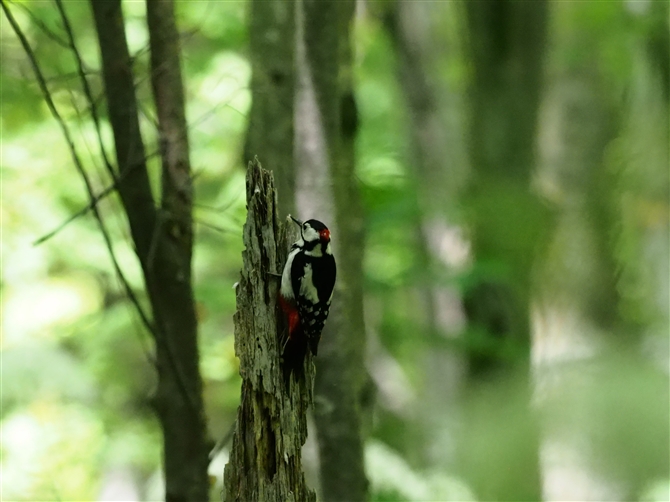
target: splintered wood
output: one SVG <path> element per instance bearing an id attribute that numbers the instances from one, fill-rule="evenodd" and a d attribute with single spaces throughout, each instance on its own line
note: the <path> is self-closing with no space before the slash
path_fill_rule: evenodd
<path id="1" fill-rule="evenodd" d="M 243 232 L 245 247 L 241 277 L 236 289 L 237 310 L 234 317 L 235 329 L 235 349 L 240 361 L 240 374 L 242 378 L 241 398 L 229 461 L 225 468 L 223 499 L 228 502 L 275 501 L 316 501 L 315 492 L 307 487 L 302 469 L 301 450 L 307 436 L 306 411 L 312 400 L 313 364 L 309 356 L 304 381 L 295 382 L 288 388 L 284 385 L 280 358 L 282 338 L 287 327 L 278 305 L 279 276 L 287 255 L 289 225 L 278 217 L 273 177 L 256 159 L 249 164 L 246 178 L 247 218 Z"/>

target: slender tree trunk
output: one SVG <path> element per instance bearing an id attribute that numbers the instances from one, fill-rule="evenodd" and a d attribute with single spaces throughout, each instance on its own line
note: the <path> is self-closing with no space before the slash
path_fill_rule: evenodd
<path id="1" fill-rule="evenodd" d="M 619 301 L 616 285 L 616 265 L 611 249 L 611 241 L 615 228 L 612 202 L 614 185 L 612 177 L 606 172 L 605 149 L 616 136 L 619 121 L 613 110 L 609 109 L 605 91 L 600 84 L 598 75 L 589 73 L 588 68 L 577 68 L 574 73 L 563 67 L 563 75 L 557 78 L 547 94 L 542 134 L 556 139 L 544 149 L 542 167 L 540 171 L 541 186 L 547 186 L 547 196 L 556 204 L 557 212 L 556 227 L 549 246 L 547 260 L 543 263 L 542 288 L 541 294 L 552 301 L 561 303 L 565 308 L 578 311 L 578 315 L 605 332 L 621 332 L 622 322 L 617 306 Z M 579 256 L 579 266 L 573 261 L 568 258 Z"/>
<path id="2" fill-rule="evenodd" d="M 470 333 L 486 336 L 492 351 L 470 353 L 469 364 L 472 385 L 496 379 L 518 370 L 525 376 L 519 406 L 527 410 L 523 415 L 525 426 L 522 441 L 513 440 L 513 431 L 501 430 L 500 444 L 515 443 L 513 458 L 483 463 L 474 457 L 474 464 L 463 463 L 478 498 L 501 500 L 541 500 L 542 492 L 539 466 L 538 433 L 529 405 L 530 391 L 530 314 L 531 272 L 538 248 L 545 239 L 543 233 L 548 222 L 548 214 L 540 200 L 530 190 L 531 176 L 534 170 L 537 113 L 540 94 L 547 15 L 547 1 L 538 0 L 533 2 L 498 1 L 467 2 L 466 10 L 469 27 L 471 56 L 474 66 L 471 102 L 470 154 L 474 180 L 468 198 L 471 214 L 473 252 L 478 262 L 495 268 L 489 277 L 485 277 L 466 292 L 465 304 Z M 518 355 L 511 360 L 500 356 L 509 349 Z"/>
<path id="3" fill-rule="evenodd" d="M 208 440 L 202 395 L 202 381 L 199 369 L 197 322 L 192 284 L 191 264 L 193 243 L 192 209 L 193 195 L 183 88 L 180 63 L 180 43 L 174 15 L 174 2 L 170 0 L 150 0 L 146 2 L 151 54 L 151 81 L 158 118 L 159 144 L 162 162 L 162 211 L 153 234 L 155 253 L 148 256 L 147 284 L 154 308 L 154 316 L 161 338 L 157 352 L 159 383 L 155 400 L 157 411 L 165 432 L 164 441 L 166 484 L 166 499 L 177 501 L 200 501 L 209 499 L 208 454 L 211 446 Z"/>
<path id="4" fill-rule="evenodd" d="M 296 4 L 293 0 L 251 0 L 250 5 L 250 42 L 252 73 L 251 85 L 253 98 L 249 121 L 249 127 L 245 149 L 247 161 L 257 155 L 274 174 L 277 185 L 278 200 L 281 216 L 295 211 L 294 126 L 295 68 L 295 26 Z"/>
<path id="5" fill-rule="evenodd" d="M 416 435 L 412 435 L 413 448 L 423 463 L 436 467 L 447 467 L 453 460 L 448 453 L 453 442 L 455 401 L 463 371 L 463 359 L 439 342 L 457 330 L 454 320 L 443 314 L 460 301 L 454 290 L 436 282 L 435 277 L 444 276 L 444 271 L 450 264 L 445 261 L 440 244 L 455 227 L 446 217 L 462 186 L 464 153 L 446 122 L 446 89 L 441 89 L 433 72 L 439 57 L 444 58 L 444 47 L 438 43 L 434 28 L 431 23 L 447 14 L 444 4 L 395 0 L 386 5 L 384 20 L 396 53 L 398 79 L 403 92 L 409 123 L 407 133 L 411 140 L 412 164 L 416 178 L 419 212 L 416 218 L 416 235 L 417 251 L 424 273 L 419 291 L 423 300 L 426 348 L 420 359 L 427 377 L 421 392 L 422 404 L 415 420 L 419 426 Z M 455 108 L 452 97 L 450 109 Z"/>
<path id="6" fill-rule="evenodd" d="M 191 261 L 193 238 L 191 211 L 192 199 L 189 158 L 179 57 L 179 39 L 174 20 L 173 2 L 149 1 L 147 7 L 151 48 L 152 82 L 158 115 L 163 174 L 161 211 L 155 209 L 146 169 L 143 144 L 140 133 L 132 69 L 126 39 L 120 1 L 91 2 L 102 57 L 103 75 L 111 125 L 114 135 L 119 174 L 123 175 L 118 188 L 143 272 L 153 312 L 159 382 L 154 404 L 163 429 L 166 501 L 203 501 L 209 498 L 209 482 L 207 474 L 209 444 L 207 440 L 197 348 L 197 326 L 191 280 Z"/>
<path id="7" fill-rule="evenodd" d="M 599 378 L 587 374 L 596 372 L 597 362 L 587 371 L 588 360 L 584 360 L 583 347 L 597 347 L 600 340 L 617 340 L 615 333 L 625 333 L 617 307 L 619 300 L 616 289 L 614 262 L 609 241 L 613 228 L 606 206 L 612 195 L 612 184 L 605 183 L 606 177 L 604 160 L 605 148 L 614 135 L 616 121 L 607 106 L 606 92 L 599 88 L 597 75 L 589 75 L 589 68 L 582 68 L 573 73 L 564 69 L 565 74 L 556 79 L 547 93 L 542 134 L 555 139 L 545 148 L 540 177 L 543 186 L 552 187 L 548 194 L 556 206 L 556 225 L 546 256 L 542 259 L 541 287 L 536 296 L 538 321 L 533 341 L 542 357 L 536 361 L 535 378 L 543 389 L 542 402 L 550 411 L 553 402 L 570 389 L 579 392 L 593 384 L 590 380 Z M 565 420 L 545 419 L 542 424 L 545 447 L 562 453 L 549 456 L 542 470 L 550 480 L 558 471 L 565 482 L 560 484 L 549 483 L 547 497 L 553 500 L 578 500 L 588 496 L 612 498 L 621 493 L 623 481 L 618 475 L 615 483 L 608 483 L 594 460 L 602 454 L 592 433 L 594 426 L 601 432 L 603 425 L 594 425 L 593 419 L 583 420 L 584 416 L 596 415 L 595 410 L 586 411 L 583 405 L 562 411 Z M 584 437 L 590 445 L 588 454 L 583 448 Z M 633 500 L 636 493 L 630 493 L 621 500 Z M 565 319 L 571 319 L 571 329 L 565 329 Z M 572 358 L 580 364 L 565 364 Z M 604 458 L 617 458 L 604 452 Z M 575 470 L 575 458 L 581 467 Z"/>
<path id="8" fill-rule="evenodd" d="M 141 137 L 132 68 L 126 37 L 123 15 L 120 0 L 114 0 L 99 2 L 92 0 L 91 3 L 102 61 L 102 72 L 109 119 L 113 131 L 118 171 L 121 176 L 118 185 L 118 191 L 129 222 L 131 233 L 138 257 L 144 269 L 149 252 L 157 216 L 146 167 L 144 143 Z"/>
<path id="9" fill-rule="evenodd" d="M 334 252 L 338 263 L 338 276 L 331 313 L 322 338 L 317 365 L 314 415 L 317 428 L 320 465 L 321 497 L 326 501 L 361 501 L 367 498 L 367 481 L 364 472 L 360 409 L 361 383 L 363 379 L 364 330 L 362 308 L 362 213 L 355 185 L 353 148 L 357 124 L 357 113 L 351 85 L 351 51 L 349 39 L 354 6 L 353 0 L 340 1 L 332 0 L 325 1 L 305 0 L 299 7 L 298 57 L 299 81 L 296 109 L 297 202 L 299 210 L 307 217 L 322 219 L 333 231 Z"/>
<path id="10" fill-rule="evenodd" d="M 263 501 L 315 501 L 315 493 L 306 486 L 301 463 L 301 448 L 307 436 L 306 411 L 312 400 L 313 365 L 311 355 L 307 355 L 305 378 L 286 388 L 280 363 L 281 339 L 287 328 L 277 302 L 279 280 L 271 275 L 281 271 L 288 252 L 287 225 L 278 218 L 273 176 L 255 161 L 248 166 L 246 188 L 248 213 L 243 235 L 245 246 L 241 279 L 237 286 L 237 311 L 235 315 L 235 349 L 240 361 L 240 373 L 242 377 L 242 395 L 236 423 L 230 460 L 224 471 L 224 500 L 244 502 Z"/>

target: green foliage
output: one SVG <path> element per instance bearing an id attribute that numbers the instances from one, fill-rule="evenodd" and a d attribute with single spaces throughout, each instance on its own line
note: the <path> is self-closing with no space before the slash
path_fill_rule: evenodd
<path id="1" fill-rule="evenodd" d="M 17 62 L 2 68 L 3 199 L 2 204 L 3 417 L 3 493 L 13 500 L 96 499 L 106 472 L 116 467 L 131 467 L 141 494 L 160 465 L 160 432 L 149 403 L 157 379 L 152 362 L 153 341 L 125 296 L 112 268 L 109 256 L 90 212 L 67 225 L 51 239 L 36 247 L 31 244 L 89 203 L 81 181 L 72 166 L 66 144 L 37 91 L 27 61 L 3 16 L 2 60 Z M 211 2 L 206 9 L 181 9 L 193 164 L 195 172 L 197 241 L 194 261 L 206 403 L 213 435 L 219 437 L 229 428 L 239 396 L 237 365 L 232 345 L 233 286 L 241 264 L 241 223 L 245 217 L 243 163 L 240 153 L 249 105 L 249 66 L 242 51 L 246 38 L 243 2 Z M 98 192 L 111 183 L 103 168 L 93 127 L 88 118 L 71 53 L 51 40 L 17 4 L 11 7 L 32 43 L 58 106 L 77 140 L 77 148 Z M 117 259 L 146 309 L 142 276 L 128 237 L 127 224 L 115 195 L 98 204 L 111 232 Z M 151 109 L 147 79 L 147 34 L 142 3 L 124 3 L 131 50 L 137 54 L 135 66 L 139 96 L 145 110 Z M 96 69 L 99 56 L 88 3 L 65 3 L 86 68 Z M 27 9 L 64 39 L 56 9 L 45 3 L 26 3 Z M 142 124 L 148 152 L 155 150 L 156 130 L 146 117 Z M 108 154 L 114 152 L 103 106 L 103 134 Z M 95 72 L 88 78 L 96 97 L 102 93 L 100 77 Z M 158 163 L 152 158 L 149 166 L 158 189 Z M 221 20 L 229 25 L 221 32 Z"/>
<path id="2" fill-rule="evenodd" d="M 152 361 L 153 343 L 119 284 L 92 214 L 80 216 L 43 244 L 32 244 L 89 203 L 65 144 L 36 87 L 26 58 L 3 15 L 0 48 L 3 64 L 0 84 L 2 152 L 2 350 L 2 491 L 9 500 L 96 500 L 106 474 L 116 467 L 130 468 L 143 498 L 153 497 L 159 477 L 161 436 L 149 402 L 157 379 Z M 527 202 L 527 192 L 504 195 L 498 183 L 483 187 L 475 201 L 488 217 L 480 223 L 487 247 L 506 247 L 510 262 L 467 256 L 467 268 L 428 262 L 421 248 L 421 203 L 407 107 L 398 80 L 396 55 L 373 3 L 357 19 L 355 81 L 360 128 L 356 141 L 356 174 L 364 203 L 366 239 L 364 270 L 367 324 L 410 389 L 406 410 L 397 411 L 380 397 L 374 406 L 366 463 L 373 501 L 438 500 L 475 500 L 459 476 L 466 471 L 475 478 L 508 461 L 527 445 L 524 396 L 514 377 L 473 392 L 456 369 L 454 381 L 437 383 L 460 388 L 464 399 L 453 406 L 473 427 L 463 434 L 464 452 L 441 451 L 439 461 L 427 462 L 420 437 L 434 438 L 440 431 L 419 430 L 436 403 L 423 401 L 422 389 L 435 378 L 420 358 L 427 352 L 445 351 L 457 358 L 473 353 L 515 358 L 515 348 L 491 346 L 486 335 L 469 326 L 466 338 L 459 300 L 444 301 L 437 313 L 448 319 L 449 333 L 431 323 L 425 292 L 441 288 L 457 297 L 484 281 L 514 278 L 518 267 L 531 267 L 528 249 L 538 250 L 549 231 L 547 215 Z M 667 96 L 663 98 L 663 78 L 648 60 L 647 41 L 668 26 L 662 12 L 634 13 L 626 2 L 551 2 L 552 26 L 546 76 L 547 85 L 558 80 L 559 72 L 598 74 L 605 102 L 615 111 L 616 138 L 606 146 L 604 163 L 616 182 L 597 196 L 609 199 L 617 212 L 607 247 L 617 262 L 622 316 L 643 334 L 651 334 L 652 359 L 667 368 L 668 290 L 668 187 Z M 242 250 L 241 229 L 245 216 L 243 146 L 251 97 L 247 37 L 247 2 L 178 2 L 195 193 L 196 244 L 193 264 L 200 332 L 201 369 L 210 431 L 215 440 L 223 436 L 234 419 L 239 396 L 238 364 L 233 345 L 234 282 L 238 281 Z M 631 487 L 629 493 L 661 501 L 668 478 L 668 375 L 634 357 L 618 357 L 569 367 L 558 376 L 559 388 L 548 391 L 539 376 L 537 393 L 543 423 L 586 458 L 598 474 Z M 49 2 L 14 2 L 9 5 L 35 49 L 56 102 L 76 138 L 78 151 L 98 193 L 111 183 L 102 163 L 72 55 L 40 29 L 35 18 L 64 39 L 56 9 Z M 435 47 L 439 84 L 453 94 L 446 117 L 459 125 L 448 139 L 450 152 L 464 151 L 462 104 L 467 98 L 471 65 L 465 54 L 462 11 L 451 1 L 431 21 L 445 47 Z M 157 195 L 160 179 L 148 70 L 147 33 L 142 2 L 123 2 L 134 62 L 153 187 Z M 109 227 L 118 261 L 146 309 L 142 278 L 118 199 L 112 194 L 98 205 Z M 88 2 L 65 2 L 95 97 L 102 97 L 97 46 Z M 558 252 L 550 256 L 585 278 L 590 262 Z M 444 200 L 445 221 L 461 222 L 460 201 Z M 108 154 L 113 152 L 110 129 L 101 105 L 103 137 Z M 370 365 L 376 377 L 394 385 L 397 376 Z M 583 229 L 572 226 L 562 239 L 581 239 Z M 443 165 L 464 171 L 456 152 Z M 502 469 L 491 484 L 505 485 L 511 478 Z M 530 225 L 503 226 L 511 216 Z M 574 326 L 561 327 L 569 346 Z M 589 439 L 587 447 L 574 438 L 576 430 Z"/>

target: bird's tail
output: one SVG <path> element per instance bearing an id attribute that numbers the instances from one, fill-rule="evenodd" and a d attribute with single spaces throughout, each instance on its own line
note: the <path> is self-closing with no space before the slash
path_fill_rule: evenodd
<path id="1" fill-rule="evenodd" d="M 282 356 L 282 363 L 284 380 L 287 388 L 290 388 L 290 380 L 291 374 L 293 372 L 296 382 L 305 378 L 304 369 L 304 362 L 307 350 L 308 344 L 307 340 L 302 329 L 300 328 L 289 336 L 284 345 Z"/>

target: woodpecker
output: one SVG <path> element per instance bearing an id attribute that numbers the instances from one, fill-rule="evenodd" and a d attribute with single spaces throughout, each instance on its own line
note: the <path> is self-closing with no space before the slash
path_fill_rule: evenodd
<path id="1" fill-rule="evenodd" d="M 322 222 L 312 219 L 302 222 L 290 216 L 292 220 L 300 227 L 300 238 L 292 245 L 282 274 L 279 298 L 281 306 L 287 317 L 288 325 L 288 334 L 282 353 L 285 379 L 288 385 L 291 372 L 295 372 L 297 376 L 303 374 L 303 363 L 307 348 L 316 356 L 322 331 L 329 313 L 336 277 L 336 265 L 330 244 L 330 231 Z"/>

